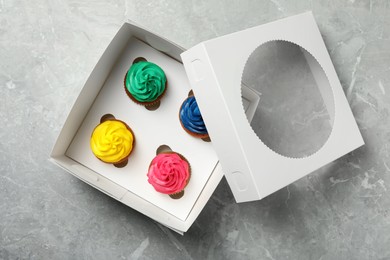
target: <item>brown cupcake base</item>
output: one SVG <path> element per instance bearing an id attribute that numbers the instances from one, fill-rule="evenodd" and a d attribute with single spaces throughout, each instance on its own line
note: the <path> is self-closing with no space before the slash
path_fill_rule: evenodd
<path id="1" fill-rule="evenodd" d="M 199 138 L 206 142 L 210 142 L 211 140 L 209 136 L 209 134 L 201 134 L 195 133 L 190 131 L 186 128 L 185 127 L 180 119 L 180 110 L 179 112 L 179 120 L 182 127 L 188 134 L 196 138 Z"/>
<path id="2" fill-rule="evenodd" d="M 171 194 L 168 195 L 173 199 L 179 199 L 183 197 L 184 195 L 184 190 L 181 191 L 177 193 Z"/>

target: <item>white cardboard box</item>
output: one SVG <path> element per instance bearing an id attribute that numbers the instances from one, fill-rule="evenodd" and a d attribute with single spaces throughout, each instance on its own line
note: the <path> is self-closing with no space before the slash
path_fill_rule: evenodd
<path id="1" fill-rule="evenodd" d="M 260 199 L 364 144 L 314 19 L 310 12 L 269 23 L 202 43 L 187 51 L 173 43 L 134 24 L 125 23 L 109 45 L 88 79 L 73 107 L 53 148 L 51 160 L 75 176 L 112 197 L 180 233 L 187 231 L 207 202 L 223 176 L 222 166 L 237 202 Z M 241 80 L 242 71 L 237 71 L 237 67 L 242 69 L 250 53 L 261 44 L 273 40 L 284 40 L 297 44 L 312 54 L 321 66 L 320 68 L 313 66 L 313 74 L 322 67 L 329 81 L 333 94 L 333 103 L 327 100 L 332 97 L 322 96 L 333 117 L 333 129 L 327 142 L 318 152 L 306 158 L 294 159 L 281 156 L 264 145 L 251 130 L 249 123 L 254 114 L 260 98 L 256 92 L 242 85 Z M 127 166 L 120 169 L 101 162 L 94 157 L 89 148 L 89 137 L 94 127 L 99 123 L 100 117 L 108 113 L 112 114 L 129 124 L 135 133 L 137 144 Z M 189 160 L 193 171 L 191 180 L 182 199 L 174 200 L 153 190 L 146 177 L 147 166 L 154 156 L 156 148 L 163 144 L 168 145 L 174 150 L 183 154 Z M 123 89 L 123 79 L 134 58 L 141 56 L 159 64 L 167 74 L 169 85 L 159 110 L 149 111 L 129 100 Z M 177 116 L 180 105 L 192 87 L 213 142 L 207 143 L 189 136 L 182 130 Z M 308 64 L 316 63 L 308 57 Z"/>

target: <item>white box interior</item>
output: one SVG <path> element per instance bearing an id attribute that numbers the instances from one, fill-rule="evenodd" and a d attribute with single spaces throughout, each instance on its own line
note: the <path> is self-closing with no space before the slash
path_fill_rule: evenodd
<path id="1" fill-rule="evenodd" d="M 186 219 L 217 163 L 218 159 L 213 149 L 212 144 L 190 136 L 181 127 L 178 115 L 181 104 L 188 95 L 190 87 L 183 65 L 177 61 L 135 38 L 131 38 L 122 54 L 115 64 L 105 83 L 90 109 L 67 151 L 66 155 L 90 169 L 166 211 L 182 220 Z M 102 116 L 107 113 L 112 114 L 117 118 L 127 123 L 133 130 L 136 140 L 136 145 L 125 168 L 117 168 L 110 164 L 103 163 L 94 156 L 90 148 L 90 137 L 93 130 L 99 123 Z M 156 149 L 162 144 L 170 146 L 172 150 L 181 153 L 190 163 L 192 172 L 190 181 L 185 190 L 185 194 L 181 199 L 175 200 L 164 194 L 155 191 L 153 187 L 148 183 L 146 174 L 150 162 L 156 154 Z M 130 100 L 124 90 L 124 76 L 136 57 L 142 57 L 159 65 L 166 74 L 168 82 L 167 92 L 162 99 L 160 107 L 154 111 L 150 111 Z"/>
<path id="2" fill-rule="evenodd" d="M 70 145 L 91 108 L 114 67 L 122 56 L 124 51 L 128 46 L 129 40 L 133 37 L 143 41 L 156 50 L 163 52 L 176 61 L 180 61 L 180 55 L 185 49 L 166 39 L 151 32 L 146 29 L 134 24 L 134 22 L 124 23 L 103 54 L 86 82 L 72 108 L 54 145 L 50 157 L 51 161 L 71 174 L 90 185 L 119 201 L 153 219 L 179 233 L 184 234 L 196 219 L 214 191 L 223 176 L 223 172 L 219 163 L 214 168 L 206 184 L 193 205 L 191 210 L 187 218 L 183 220 L 139 196 L 100 174 L 72 159 L 65 154 Z M 243 86 L 243 96 L 244 108 L 247 114 L 249 121 L 253 116 L 260 99 L 258 94 L 245 86 Z"/>

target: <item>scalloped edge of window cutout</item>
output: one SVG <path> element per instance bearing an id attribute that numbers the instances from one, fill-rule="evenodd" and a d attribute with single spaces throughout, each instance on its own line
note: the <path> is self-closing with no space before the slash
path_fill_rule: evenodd
<path id="1" fill-rule="evenodd" d="M 253 54 L 261 48 L 270 43 L 275 42 L 287 43 L 298 47 L 302 50 L 302 54 L 305 59 L 307 64 L 311 68 L 308 60 L 306 55 L 310 56 L 310 57 L 320 69 L 322 73 L 326 80 L 326 83 L 324 87 L 326 92 L 328 92 L 330 98 L 328 104 L 325 100 L 323 91 L 321 91 L 321 86 L 316 82 L 321 97 L 325 108 L 329 117 L 330 131 L 326 134 L 326 138 L 320 141 L 321 144 L 315 150 L 307 152 L 307 155 L 297 156 L 292 155 L 297 152 L 295 150 L 291 153 L 284 153 L 274 148 L 262 139 L 254 129 L 253 130 L 252 124 L 246 116 L 247 120 L 251 130 L 262 144 L 274 153 L 280 156 L 291 159 L 303 159 L 308 158 L 314 155 L 320 151 L 328 141 L 334 129 L 335 105 L 335 99 L 333 90 L 327 74 L 323 67 L 320 63 L 316 57 L 305 48 L 298 44 L 294 42 L 282 39 L 273 39 L 262 43 L 257 47 L 249 54 L 243 67 L 240 76 L 241 80 L 241 84 L 245 84 L 246 86 L 254 91 L 258 91 L 249 87 L 243 80 L 244 73 L 249 60 Z M 245 115 L 245 108 L 243 102 L 241 102 L 242 106 L 242 110 Z M 241 85 L 240 91 L 241 97 L 243 93 Z M 316 81 L 316 77 L 313 75 L 314 80 Z"/>

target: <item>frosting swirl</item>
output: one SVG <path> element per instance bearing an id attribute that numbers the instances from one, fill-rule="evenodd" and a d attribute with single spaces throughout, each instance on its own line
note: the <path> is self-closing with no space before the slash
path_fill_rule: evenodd
<path id="1" fill-rule="evenodd" d="M 133 64 L 130 68 L 127 73 L 125 84 L 127 90 L 137 101 L 142 102 L 151 102 L 156 100 L 164 91 L 166 87 L 166 77 L 164 71 L 157 65 L 153 63 L 145 61 L 141 61 Z"/>
<path id="2" fill-rule="evenodd" d="M 188 162 L 175 153 L 161 153 L 156 156 L 152 161 L 150 165 L 149 170 L 147 174 L 148 178 L 148 182 L 154 187 L 156 191 L 166 194 L 172 194 L 177 193 L 183 190 L 187 184 L 190 177 L 190 168 Z"/>
<path id="3" fill-rule="evenodd" d="M 124 159 L 129 155 L 133 148 L 134 137 L 132 133 L 123 122 L 116 120 L 107 120 L 96 127 L 93 132 L 91 137 L 90 144 L 92 151 L 96 157 L 105 162 L 110 163 L 115 163 L 120 161 Z"/>
<path id="4" fill-rule="evenodd" d="M 201 134 L 208 134 L 206 127 L 201 114 L 195 98 L 194 96 L 189 96 L 183 103 L 181 107 L 180 114 L 180 119 L 184 127 L 188 130 L 194 133 Z"/>

